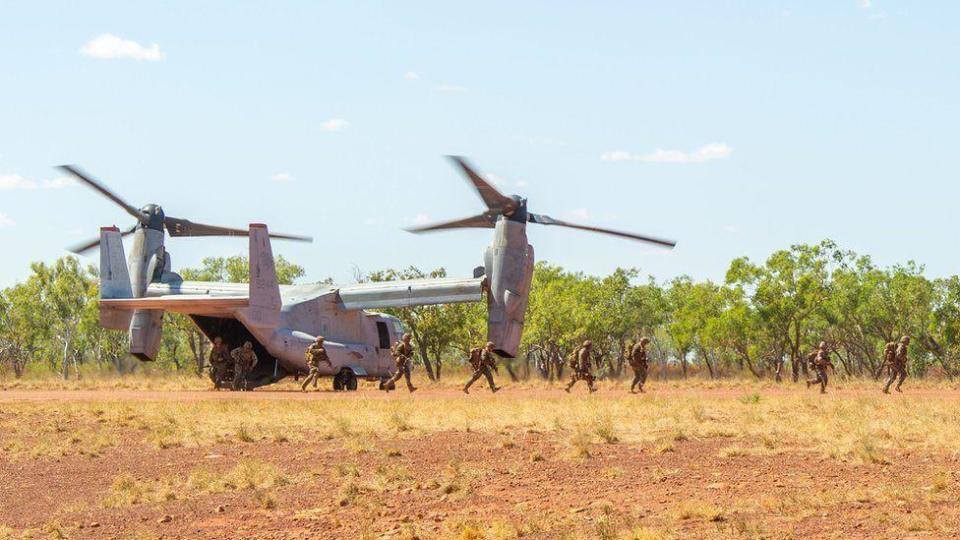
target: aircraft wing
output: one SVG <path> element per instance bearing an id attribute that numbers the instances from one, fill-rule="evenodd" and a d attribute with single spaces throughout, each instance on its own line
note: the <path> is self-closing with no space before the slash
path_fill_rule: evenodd
<path id="1" fill-rule="evenodd" d="M 100 306 L 117 310 L 161 310 L 186 314 L 216 316 L 231 315 L 237 308 L 246 308 L 249 304 L 248 296 L 173 295 L 164 295 L 141 298 L 100 299 Z"/>
<path id="2" fill-rule="evenodd" d="M 482 297 L 484 277 L 477 278 L 443 278 L 365 283 L 343 287 L 338 290 L 340 299 L 346 309 L 369 309 L 398 308 L 425 305 L 473 302 L 479 301 Z"/>

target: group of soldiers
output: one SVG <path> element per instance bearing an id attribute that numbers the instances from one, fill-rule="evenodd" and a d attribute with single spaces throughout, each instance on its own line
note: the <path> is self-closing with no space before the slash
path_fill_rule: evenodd
<path id="1" fill-rule="evenodd" d="M 249 390 L 249 384 L 247 378 L 259 360 L 250 341 L 245 341 L 242 346 L 231 350 L 223 341 L 220 336 L 214 338 L 213 345 L 209 357 L 209 364 L 213 381 L 217 390 L 228 386 L 233 390 L 239 390 L 244 391 Z"/>
<path id="2" fill-rule="evenodd" d="M 565 389 L 568 393 L 578 381 L 586 381 L 590 393 L 597 391 L 594 385 L 595 378 L 592 368 L 592 342 L 587 340 L 573 352 L 570 363 L 571 371 L 571 379 Z M 634 377 L 632 381 L 630 392 L 635 394 L 638 390 L 643 393 L 647 377 L 648 363 L 647 347 L 650 342 L 649 338 L 643 337 L 631 347 L 628 358 L 628 362 L 634 373 Z"/>
<path id="3" fill-rule="evenodd" d="M 883 362 L 880 369 L 881 373 L 884 368 L 889 369 L 889 377 L 882 391 L 889 394 L 891 386 L 896 379 L 897 383 L 894 390 L 901 392 L 901 387 L 907 376 L 908 350 L 910 343 L 910 336 L 904 336 L 898 341 L 889 342 L 885 345 Z M 808 388 L 813 385 L 820 385 L 820 393 L 826 393 L 828 382 L 828 369 L 835 371 L 835 368 L 830 358 L 831 351 L 826 342 L 821 341 L 817 349 L 806 355 L 807 364 L 810 371 L 814 374 L 814 378 L 806 380 Z"/>
<path id="4" fill-rule="evenodd" d="M 209 357 L 212 377 L 217 390 L 224 388 L 228 382 L 233 390 L 249 390 L 247 377 L 257 364 L 257 356 L 250 341 L 245 341 L 241 347 L 230 350 L 220 337 L 216 337 Z M 900 340 L 887 343 L 884 350 L 884 359 L 880 369 L 889 369 L 889 377 L 883 389 L 883 393 L 888 393 L 895 380 L 898 393 L 907 375 L 908 352 L 910 338 L 904 335 Z M 499 373 L 493 342 L 487 342 L 484 346 L 471 349 L 469 359 L 473 374 L 463 388 L 463 392 L 469 394 L 470 387 L 483 376 L 486 380 L 491 391 L 495 393 L 502 388 L 495 384 L 493 373 Z M 381 387 L 389 392 L 400 379 L 404 377 L 409 393 L 418 390 L 412 383 L 411 374 L 413 358 L 412 335 L 406 332 L 390 349 L 397 370 Z M 571 379 L 564 389 L 568 394 L 578 381 L 585 381 L 590 393 L 596 391 L 593 369 L 593 343 L 588 340 L 574 350 L 570 358 Z M 835 370 L 830 356 L 833 352 L 825 341 L 821 341 L 817 349 L 807 354 L 805 358 L 813 378 L 806 380 L 807 386 L 819 385 L 821 393 L 825 393 L 829 382 L 828 370 Z M 630 393 L 643 392 L 647 377 L 649 338 L 643 337 L 629 350 L 628 361 L 634 373 Z M 321 363 L 333 368 L 324 346 L 324 336 L 318 336 L 305 352 L 308 374 L 300 387 L 305 393 L 310 383 L 316 389 L 319 381 Z"/>
<path id="5" fill-rule="evenodd" d="M 497 393 L 502 387 L 495 384 L 494 373 L 499 374 L 497 358 L 494 352 L 494 342 L 487 342 L 484 346 L 470 349 L 469 362 L 473 370 L 472 375 L 463 388 L 464 393 L 469 394 L 470 387 L 483 376 L 486 380 L 492 393 Z M 396 370 L 393 376 L 384 383 L 384 389 L 390 391 L 401 378 L 405 378 L 409 392 L 417 391 L 411 381 L 411 371 L 413 351 L 410 334 L 404 334 L 400 340 L 390 349 L 396 365 Z M 588 340 L 575 350 L 571 358 L 571 380 L 565 388 L 567 392 L 580 380 L 586 381 L 590 392 L 595 392 L 592 355 L 592 342 Z M 631 387 L 631 393 L 643 392 L 647 376 L 647 353 L 646 348 L 650 340 L 644 337 L 631 348 L 629 362 L 634 371 L 634 377 Z"/>

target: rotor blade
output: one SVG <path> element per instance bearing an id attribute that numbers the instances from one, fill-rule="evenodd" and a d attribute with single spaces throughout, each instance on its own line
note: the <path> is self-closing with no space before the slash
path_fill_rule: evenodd
<path id="1" fill-rule="evenodd" d="M 243 229 L 224 227 L 192 222 L 188 220 L 166 216 L 164 221 L 167 231 L 171 237 L 227 236 L 245 237 L 249 235 L 249 229 Z M 269 233 L 271 238 L 301 241 L 312 242 L 314 238 L 307 236 L 293 235 L 278 233 Z"/>
<path id="2" fill-rule="evenodd" d="M 146 224 L 148 220 L 139 209 L 135 208 L 96 180 L 86 174 L 74 165 L 61 165 L 59 168 L 74 176 L 103 195 L 108 198 L 142 223 Z"/>
<path id="3" fill-rule="evenodd" d="M 486 213 L 461 219 L 414 227 L 406 229 L 408 232 L 417 233 L 456 228 L 493 228 L 496 221 L 496 217 Z"/>
<path id="4" fill-rule="evenodd" d="M 460 166 L 463 171 L 471 182 L 481 198 L 489 209 L 501 213 L 506 209 L 513 208 L 515 204 L 513 200 L 501 193 L 472 169 L 461 156 L 447 156 L 453 161 Z"/>
<path id="5" fill-rule="evenodd" d="M 675 247 L 676 242 L 668 240 L 608 229 L 571 223 L 555 219 L 545 215 L 529 213 L 528 218 L 529 222 L 545 225 L 553 225 L 606 234 L 639 241 L 651 243 L 671 248 Z"/>
<path id="6" fill-rule="evenodd" d="M 84 243 L 75 245 L 67 248 L 70 252 L 80 255 L 85 252 L 98 247 L 101 239 L 98 237 Z M 125 236 L 131 234 L 136 230 L 136 226 L 134 226 L 122 233 L 121 236 Z"/>

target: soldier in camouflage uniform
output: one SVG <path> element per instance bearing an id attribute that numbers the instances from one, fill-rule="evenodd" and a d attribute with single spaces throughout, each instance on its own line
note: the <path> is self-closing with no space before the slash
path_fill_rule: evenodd
<path id="1" fill-rule="evenodd" d="M 828 382 L 827 368 L 834 369 L 830 356 L 830 352 L 826 342 L 821 341 L 816 352 L 806 356 L 810 364 L 810 368 L 816 373 L 816 379 L 806 380 L 808 389 L 813 384 L 819 384 L 821 388 L 821 393 L 826 393 L 826 389 Z"/>
<path id="2" fill-rule="evenodd" d="M 324 347 L 324 336 L 317 336 L 316 341 L 309 346 L 305 352 L 306 361 L 309 371 L 308 375 L 303 382 L 301 386 L 301 391 L 306 392 L 310 382 L 312 382 L 316 390 L 320 376 L 319 365 L 325 363 L 332 369 L 332 364 Z"/>
<path id="3" fill-rule="evenodd" d="M 635 393 L 635 389 L 638 385 L 641 393 L 644 393 L 644 385 L 647 377 L 648 361 L 646 347 L 650 342 L 649 338 L 643 337 L 632 347 L 629 360 L 630 365 L 634 372 L 634 378 L 631 385 L 631 393 Z"/>
<path id="4" fill-rule="evenodd" d="M 469 395 L 469 387 L 482 376 L 486 377 L 491 391 L 495 393 L 500 389 L 495 384 L 491 370 L 497 371 L 497 359 L 493 352 L 494 342 L 487 342 L 483 348 L 477 347 L 470 351 L 470 362 L 474 371 L 472 377 L 466 384 L 463 391 Z"/>
<path id="5" fill-rule="evenodd" d="M 411 378 L 411 368 L 413 352 L 412 346 L 410 342 L 412 338 L 411 334 L 407 333 L 403 335 L 401 340 L 397 342 L 391 350 L 393 356 L 396 364 L 396 371 L 392 377 L 384 383 L 384 387 L 388 392 L 401 377 L 405 377 L 408 390 L 412 393 L 418 389 L 412 385 Z"/>
<path id="6" fill-rule="evenodd" d="M 247 378 L 248 375 L 257 364 L 258 360 L 250 341 L 245 341 L 242 347 L 235 348 L 230 354 L 234 362 L 234 371 L 233 390 L 249 390 Z"/>
<path id="7" fill-rule="evenodd" d="M 228 363 L 232 362 L 229 346 L 223 343 L 222 338 L 218 336 L 214 338 L 212 348 L 209 355 L 210 374 L 215 385 L 215 389 L 219 390 L 224 386 L 226 382 Z"/>
<path id="8" fill-rule="evenodd" d="M 897 341 L 888 342 L 885 346 L 883 356 L 883 361 L 881 365 L 880 372 L 882 373 L 884 369 L 891 370 L 894 362 L 897 345 Z"/>
<path id="9" fill-rule="evenodd" d="M 594 384 L 595 379 L 592 373 L 592 359 L 591 355 L 592 349 L 592 342 L 587 340 L 575 351 L 573 356 L 571 380 L 569 384 L 565 387 L 565 391 L 569 393 L 572 387 L 580 380 L 585 380 L 591 393 L 596 391 Z"/>
<path id="10" fill-rule="evenodd" d="M 910 342 L 910 338 L 904 335 L 896 346 L 891 366 L 891 374 L 884 388 L 884 393 L 889 393 L 889 389 L 894 380 L 898 379 L 896 387 L 896 391 L 901 392 L 901 386 L 907 376 L 908 353 L 908 349 Z"/>

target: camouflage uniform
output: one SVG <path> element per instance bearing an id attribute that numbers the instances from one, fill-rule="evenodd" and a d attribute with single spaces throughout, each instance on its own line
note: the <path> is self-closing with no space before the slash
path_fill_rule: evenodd
<path id="1" fill-rule="evenodd" d="M 650 340 L 644 337 L 632 347 L 629 360 L 630 365 L 634 372 L 634 378 L 631 385 L 631 393 L 635 393 L 635 388 L 639 385 L 640 393 L 644 392 L 644 385 L 647 377 L 648 361 L 646 347 Z"/>
<path id="2" fill-rule="evenodd" d="M 413 349 L 410 343 L 411 338 L 410 334 L 404 334 L 401 340 L 396 343 L 391 351 L 395 361 L 397 369 L 393 376 L 384 383 L 384 387 L 388 390 L 402 377 L 405 377 L 407 386 L 410 392 L 414 392 L 418 389 L 412 385 L 411 378 L 411 368 Z"/>
<path id="3" fill-rule="evenodd" d="M 232 361 L 231 356 L 231 352 L 227 345 L 223 343 L 221 337 L 216 337 L 209 355 L 209 363 L 211 371 L 210 373 L 217 391 L 224 386 L 226 382 L 228 363 Z"/>
<path id="4" fill-rule="evenodd" d="M 230 354 L 234 362 L 234 371 L 233 390 L 249 390 L 247 376 L 257 364 L 258 360 L 250 341 L 246 341 L 242 347 L 235 348 Z"/>
<path id="5" fill-rule="evenodd" d="M 821 388 L 821 393 L 826 393 L 826 389 L 828 382 L 827 368 L 834 368 L 829 356 L 830 352 L 825 342 L 820 342 L 817 352 L 806 355 L 809 363 L 810 361 L 810 368 L 815 371 L 816 379 L 807 380 L 808 387 L 812 384 L 819 384 Z"/>
<path id="6" fill-rule="evenodd" d="M 564 388 L 568 392 L 580 380 L 586 381 L 590 392 L 595 392 L 594 381 L 595 379 L 592 373 L 591 358 L 592 344 L 589 340 L 584 342 L 582 346 L 575 351 L 574 356 L 575 362 L 572 367 L 573 371 L 570 383 Z"/>
<path id="7" fill-rule="evenodd" d="M 469 387 L 482 376 L 486 377 L 490 388 L 493 393 L 497 392 L 500 388 L 496 386 L 491 371 L 497 369 L 497 360 L 493 353 L 494 343 L 488 342 L 484 348 L 475 348 L 470 351 L 470 362 L 474 370 L 472 376 L 463 389 L 464 393 L 469 393 Z"/>
<path id="8" fill-rule="evenodd" d="M 889 389 L 894 380 L 898 379 L 896 387 L 896 391 L 900 392 L 902 384 L 907 377 L 908 349 L 910 342 L 910 338 L 904 335 L 896 346 L 891 365 L 891 374 L 884 388 L 884 393 L 889 393 Z"/>
<path id="9" fill-rule="evenodd" d="M 314 388 L 316 389 L 320 377 L 319 366 L 323 362 L 332 368 L 332 364 L 323 345 L 324 341 L 323 336 L 318 336 L 315 342 L 308 347 L 305 352 L 306 361 L 309 371 L 308 375 L 303 382 L 300 389 L 305 392 L 310 382 L 313 382 Z"/>

